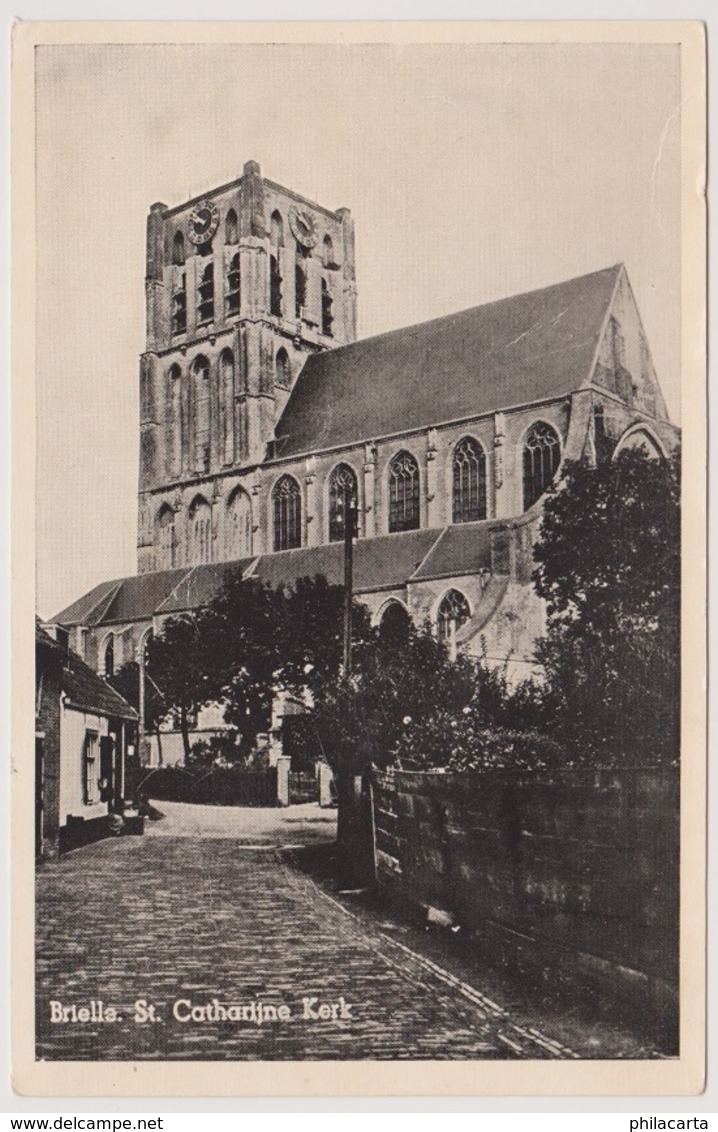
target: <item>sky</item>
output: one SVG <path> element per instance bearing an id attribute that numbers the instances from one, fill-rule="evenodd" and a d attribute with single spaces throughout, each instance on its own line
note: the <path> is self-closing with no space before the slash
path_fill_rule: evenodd
<path id="1" fill-rule="evenodd" d="M 36 55 L 37 312 L 37 609 L 49 618 L 100 581 L 135 573 L 139 357 L 144 345 L 145 215 L 155 200 L 172 206 L 238 177 L 247 159 L 258 161 L 265 176 L 330 208 L 349 207 L 355 219 L 360 338 L 624 262 L 627 267 L 671 417 L 680 423 L 680 85 L 678 48 L 653 44 L 257 45 L 146 45 L 40 46 Z"/>

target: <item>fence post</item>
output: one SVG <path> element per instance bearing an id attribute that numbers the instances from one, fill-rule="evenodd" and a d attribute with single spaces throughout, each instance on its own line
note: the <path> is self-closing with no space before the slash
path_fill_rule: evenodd
<path id="1" fill-rule="evenodd" d="M 326 808 L 332 805 L 331 785 L 332 777 L 332 772 L 328 764 L 321 761 L 317 764 L 318 769 L 319 803 L 320 807 Z"/>
<path id="2" fill-rule="evenodd" d="M 290 803 L 289 780 L 291 760 L 288 756 L 280 756 L 277 760 L 276 764 L 277 778 L 277 801 L 280 806 L 288 806 Z"/>

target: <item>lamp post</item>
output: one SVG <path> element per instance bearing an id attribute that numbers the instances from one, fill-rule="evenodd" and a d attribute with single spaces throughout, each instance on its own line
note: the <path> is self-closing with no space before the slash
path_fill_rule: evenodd
<path id="1" fill-rule="evenodd" d="M 343 485 L 342 492 L 344 531 L 344 609 L 343 658 L 344 676 L 348 677 L 351 673 L 352 653 L 352 611 L 353 589 L 353 540 L 355 535 L 356 515 L 356 502 L 351 484 L 347 482 Z"/>

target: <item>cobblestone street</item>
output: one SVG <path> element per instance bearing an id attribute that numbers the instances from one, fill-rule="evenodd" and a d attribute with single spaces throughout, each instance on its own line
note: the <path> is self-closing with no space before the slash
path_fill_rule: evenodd
<path id="1" fill-rule="evenodd" d="M 341 906 L 292 863 L 292 846 L 330 842 L 335 836 L 335 815 L 310 805 L 270 811 L 161 804 L 165 819 L 149 824 L 146 837 L 125 837 L 85 847 L 37 870 L 37 1057 L 42 1059 L 97 1060 L 154 1059 L 486 1059 L 571 1057 L 572 1053 L 548 1037 L 519 1024 L 479 991 Z M 72 1007 L 88 1010 L 89 1020 L 71 1020 Z M 212 1018 L 215 998 L 230 1018 Z M 270 1007 L 260 1024 L 255 1003 Z"/>

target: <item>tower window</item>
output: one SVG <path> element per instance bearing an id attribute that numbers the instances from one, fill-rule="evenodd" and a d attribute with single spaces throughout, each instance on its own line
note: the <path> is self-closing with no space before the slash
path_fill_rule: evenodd
<path id="1" fill-rule="evenodd" d="M 190 564 L 206 564 L 211 561 L 211 509 L 209 504 L 202 496 L 198 496 L 193 502 L 189 510 L 191 550 Z"/>
<path id="2" fill-rule="evenodd" d="M 468 437 L 460 441 L 454 450 L 453 471 L 453 522 L 458 523 L 485 519 L 487 512 L 486 467 L 486 457 L 482 446 L 472 438 Z"/>
<path id="3" fill-rule="evenodd" d="M 239 314 L 240 306 L 240 274 L 239 253 L 236 253 L 231 260 L 227 276 L 227 288 L 226 299 L 227 315 L 231 316 Z"/>
<path id="4" fill-rule="evenodd" d="M 306 305 L 306 274 L 305 269 L 302 264 L 298 262 L 295 268 L 295 313 L 297 318 L 301 318 L 304 313 L 304 309 Z"/>
<path id="5" fill-rule="evenodd" d="M 169 370 L 168 381 L 167 416 L 167 432 L 168 436 L 167 457 L 167 469 L 169 476 L 177 476 L 181 474 L 184 429 L 183 428 L 181 371 L 179 365 L 173 364 Z"/>
<path id="6" fill-rule="evenodd" d="M 224 350 L 220 358 L 220 395 L 219 400 L 220 422 L 220 443 L 223 462 L 228 465 L 234 462 L 234 427 L 235 367 L 234 356 L 230 350 Z"/>
<path id="7" fill-rule="evenodd" d="M 158 513 L 156 525 L 156 540 L 159 560 L 158 565 L 161 570 L 176 567 L 175 520 L 174 511 L 168 504 L 164 504 Z"/>
<path id="8" fill-rule="evenodd" d="M 225 241 L 227 245 L 236 245 L 238 242 L 238 228 L 237 215 L 234 209 L 230 209 L 227 214 L 225 224 Z"/>
<path id="9" fill-rule="evenodd" d="M 525 440 L 523 452 L 523 494 L 524 510 L 528 510 L 543 494 L 551 484 L 560 463 L 560 442 L 557 434 L 551 426 L 543 422 L 538 422 L 530 430 Z"/>
<path id="10" fill-rule="evenodd" d="M 333 470 L 329 479 L 329 513 L 328 518 L 329 538 L 330 542 L 340 541 L 344 539 L 346 527 L 346 511 L 345 504 L 347 491 L 355 509 L 358 497 L 356 476 L 352 468 L 345 464 L 340 464 Z"/>
<path id="11" fill-rule="evenodd" d="M 276 358 L 276 382 L 278 386 L 284 389 L 288 389 L 291 384 L 291 369 L 288 355 L 286 350 L 282 346 L 277 353 Z"/>
<path id="12" fill-rule="evenodd" d="M 214 265 L 210 261 L 205 267 L 202 272 L 198 289 L 199 293 L 198 306 L 198 319 L 200 324 L 205 324 L 212 321 L 214 317 Z"/>
<path id="13" fill-rule="evenodd" d="M 185 264 L 185 255 L 184 238 L 181 231 L 176 231 L 173 242 L 173 248 L 172 263 L 177 266 L 181 266 Z"/>
<path id="14" fill-rule="evenodd" d="M 330 235 L 326 234 L 323 240 L 323 265 L 328 269 L 335 266 L 334 259 L 334 255 L 333 242 Z"/>
<path id="15" fill-rule="evenodd" d="M 299 485 L 293 477 L 285 475 L 277 483 L 273 491 L 274 531 L 274 550 L 277 551 L 294 548 L 301 546 L 301 497 Z"/>
<path id="16" fill-rule="evenodd" d="M 419 470 L 415 459 L 409 452 L 401 452 L 392 460 L 389 471 L 389 532 L 397 532 L 418 529 L 420 521 Z"/>
<path id="17" fill-rule="evenodd" d="M 280 271 L 278 253 L 270 256 L 270 314 L 277 317 L 281 317 L 283 312 L 282 307 L 282 277 Z"/>
<path id="18" fill-rule="evenodd" d="M 275 210 L 272 214 L 270 220 L 270 236 L 271 242 L 274 248 L 284 247 L 284 234 L 283 221 L 280 213 Z"/>
<path id="19" fill-rule="evenodd" d="M 185 334 L 187 325 L 187 303 L 186 280 L 186 274 L 183 270 L 180 274 L 177 282 L 177 286 L 172 296 L 172 334 Z"/>
<path id="20" fill-rule="evenodd" d="M 333 317 L 332 310 L 333 301 L 327 280 L 322 277 L 321 284 L 321 305 L 322 333 L 326 336 L 332 336 Z"/>
<path id="21" fill-rule="evenodd" d="M 205 358 L 200 358 L 195 363 L 193 375 L 194 397 L 194 441 L 195 470 L 202 472 L 209 472 L 210 460 L 210 401 L 209 378 L 209 364 Z"/>
<path id="22" fill-rule="evenodd" d="M 237 488 L 230 497 L 227 509 L 225 536 L 226 555 L 230 559 L 245 557 L 252 555 L 252 511 L 250 498 L 242 488 Z"/>
<path id="23" fill-rule="evenodd" d="M 470 609 L 467 599 L 460 591 L 453 589 L 447 592 L 440 603 L 437 613 L 437 630 L 439 639 L 444 642 L 451 642 L 459 628 L 470 619 Z"/>

